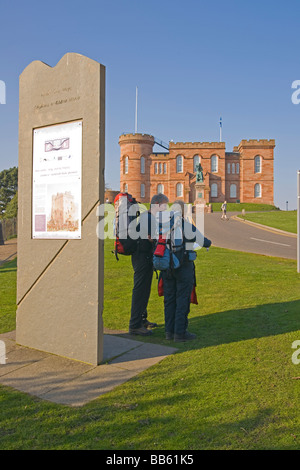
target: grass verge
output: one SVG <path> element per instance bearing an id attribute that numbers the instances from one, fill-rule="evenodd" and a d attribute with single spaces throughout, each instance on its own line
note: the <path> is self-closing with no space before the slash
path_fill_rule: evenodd
<path id="1" fill-rule="evenodd" d="M 16 328 L 16 318 L 15 314 L 16 308 L 16 282 L 17 262 L 17 258 L 0 266 L 0 333 L 10 332 Z"/>
<path id="2" fill-rule="evenodd" d="M 244 203 L 227 203 L 227 212 L 240 212 L 244 209 L 246 211 L 278 211 L 280 210 L 276 207 L 272 205 L 266 204 Z M 222 202 L 219 203 L 212 203 L 212 207 L 213 211 L 221 211 Z"/>
<path id="3" fill-rule="evenodd" d="M 240 218 L 271 227 L 293 233 L 297 233 L 297 211 L 280 211 L 276 212 L 268 212 L 248 214 L 244 216 L 239 215 Z"/>

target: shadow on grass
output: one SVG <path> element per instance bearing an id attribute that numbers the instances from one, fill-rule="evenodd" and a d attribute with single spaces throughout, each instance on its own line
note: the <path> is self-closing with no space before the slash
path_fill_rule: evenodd
<path id="1" fill-rule="evenodd" d="M 299 330 L 300 326 L 300 300 L 288 302 L 261 305 L 251 308 L 225 311 L 189 319 L 189 330 L 196 333 L 198 346 L 207 347 L 228 343 L 242 341 L 251 339 L 277 335 Z"/>
<path id="2" fill-rule="evenodd" d="M 159 325 L 150 340 L 154 342 L 160 342 L 181 348 L 188 349 L 196 349 L 220 345 L 228 343 L 283 334 L 300 330 L 300 300 L 295 301 L 261 305 L 251 308 L 224 311 L 196 317 L 189 317 L 188 330 L 197 335 L 197 339 L 183 343 L 176 343 L 169 341 L 165 341 L 164 325 Z"/>
<path id="3" fill-rule="evenodd" d="M 240 408 L 245 400 L 241 395 L 239 399 L 239 406 L 233 403 L 216 407 L 209 403 L 205 402 L 198 408 L 193 420 L 189 421 L 178 409 L 195 400 L 195 394 L 186 392 L 179 395 L 177 391 L 166 392 L 167 397 L 156 397 L 151 400 L 145 390 L 137 389 L 134 395 L 129 396 L 118 391 L 107 400 L 102 397 L 79 409 L 72 409 L 47 402 L 4 388 L 1 395 L 2 407 L 5 412 L 5 425 L 0 432 L 0 444 L 2 449 L 34 449 L 99 450 L 178 449 L 201 450 L 231 450 L 299 449 L 295 437 L 299 428 L 289 422 L 284 426 L 269 431 L 268 428 L 274 419 L 274 409 L 268 406 L 263 406 L 259 409 L 250 411 L 248 416 L 241 412 Z M 172 407 L 173 413 L 169 412 Z"/>
<path id="4" fill-rule="evenodd" d="M 4 273 L 11 273 L 16 271 L 18 269 L 16 268 L 12 268 L 8 269 L 0 269 L 0 275 Z"/>
<path id="5" fill-rule="evenodd" d="M 17 270 L 17 258 L 12 259 L 14 260 L 4 262 L 3 264 L 0 264 L 0 275 L 3 273 L 12 272 L 16 272 Z"/>

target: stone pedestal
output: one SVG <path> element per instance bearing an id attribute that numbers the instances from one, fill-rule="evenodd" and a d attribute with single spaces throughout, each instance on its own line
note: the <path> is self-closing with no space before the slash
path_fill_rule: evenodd
<path id="1" fill-rule="evenodd" d="M 195 192 L 196 198 L 194 202 L 195 206 L 197 204 L 202 204 L 206 205 L 205 192 L 205 184 L 204 182 L 200 183 L 201 182 L 196 182 L 195 185 Z"/>
<path id="2" fill-rule="evenodd" d="M 209 199 L 208 193 L 209 195 L 209 187 L 206 186 L 204 182 L 196 182 L 195 185 L 195 194 L 196 198 L 194 202 L 194 206 L 196 207 L 198 205 L 203 206 L 203 210 L 206 214 L 211 212 L 211 205 L 210 203 L 208 207 L 206 204 Z"/>
<path id="3" fill-rule="evenodd" d="M 103 240 L 99 240 L 96 231 L 98 222 L 97 207 L 104 202 L 105 114 L 105 66 L 79 54 L 67 53 L 53 69 L 41 61 L 32 62 L 20 75 L 19 134 L 18 251 L 16 340 L 18 344 L 73 359 L 97 365 L 103 360 L 103 327 L 102 323 L 104 262 Z"/>

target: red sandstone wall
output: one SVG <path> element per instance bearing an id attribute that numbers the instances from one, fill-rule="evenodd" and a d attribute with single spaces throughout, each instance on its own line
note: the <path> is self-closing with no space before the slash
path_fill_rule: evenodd
<path id="1" fill-rule="evenodd" d="M 164 185 L 164 192 L 172 203 L 177 198 L 176 191 L 176 187 L 178 183 L 182 183 L 183 187 L 183 196 L 178 198 L 187 202 L 194 202 L 196 197 L 194 188 L 196 179 L 196 175 L 194 171 L 194 156 L 199 154 L 201 163 L 203 168 L 204 182 L 208 189 L 206 193 L 207 202 L 210 202 L 209 197 L 209 186 L 212 181 L 218 183 L 218 197 L 212 200 L 223 200 L 225 192 L 225 143 L 170 143 L 169 150 L 169 154 L 165 155 L 161 154 L 151 154 L 151 186 L 150 197 L 157 193 L 157 187 L 160 183 Z M 155 174 L 155 163 L 162 163 L 167 163 L 167 174 Z M 218 155 L 218 172 L 211 174 L 211 155 Z M 183 158 L 183 172 L 177 173 L 176 160 L 180 154 Z"/>
<path id="2" fill-rule="evenodd" d="M 240 167 L 240 157 L 239 153 L 226 153 L 225 178 L 225 200 L 228 202 L 235 202 L 241 199 L 240 180 L 240 176 L 241 172 Z M 231 198 L 230 193 L 231 195 L 230 189 L 233 184 L 236 186 L 236 196 Z M 229 171 L 227 170 L 229 165 Z M 234 167 L 234 172 L 232 171 Z"/>
<path id="3" fill-rule="evenodd" d="M 241 202 L 274 204 L 274 154 L 275 140 L 251 140 L 247 141 L 243 140 L 239 146 L 239 150 L 241 157 Z M 257 155 L 261 156 L 261 173 L 254 173 L 254 160 Z M 254 193 L 254 187 L 256 183 L 261 184 L 261 198 L 255 198 Z"/>

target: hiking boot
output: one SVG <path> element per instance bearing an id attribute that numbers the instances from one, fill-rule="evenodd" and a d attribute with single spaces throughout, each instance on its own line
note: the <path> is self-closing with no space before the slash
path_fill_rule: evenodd
<path id="1" fill-rule="evenodd" d="M 174 333 L 166 332 L 165 336 L 167 340 L 173 340 L 174 338 Z"/>
<path id="2" fill-rule="evenodd" d="M 175 334 L 174 337 L 174 341 L 177 342 L 183 342 L 196 339 L 197 338 L 196 334 L 191 333 L 187 331 L 185 333 L 181 335 Z"/>
<path id="3" fill-rule="evenodd" d="M 157 323 L 151 322 L 147 320 L 146 320 L 143 322 L 143 326 L 146 328 L 153 328 L 158 326 Z"/>
<path id="4" fill-rule="evenodd" d="M 143 326 L 142 327 L 134 329 L 129 329 L 129 334 L 136 335 L 148 336 L 152 334 L 152 332 L 153 331 L 149 330 Z"/>

